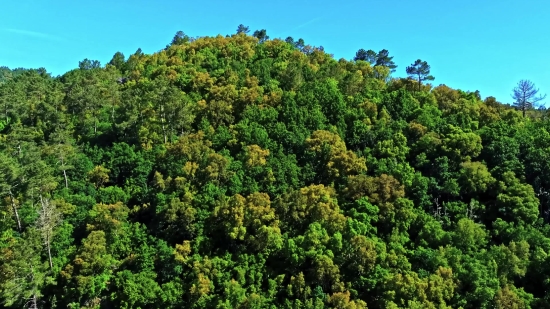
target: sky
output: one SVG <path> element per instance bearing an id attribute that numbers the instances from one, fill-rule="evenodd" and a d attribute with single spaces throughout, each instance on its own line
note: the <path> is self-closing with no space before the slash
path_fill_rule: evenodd
<path id="1" fill-rule="evenodd" d="M 86 58 L 107 63 L 118 50 L 128 56 L 140 48 L 147 54 L 162 50 L 179 30 L 192 37 L 233 34 L 240 23 L 249 26 L 251 30 L 266 29 L 270 38 L 302 37 L 307 44 L 323 47 L 336 58 L 352 59 L 359 48 L 376 50 L 387 49 L 398 66 L 395 77 L 406 76 L 405 68 L 418 58 L 427 61 L 435 78 L 434 85 L 445 84 L 449 87 L 466 91 L 479 90 L 483 98 L 491 96 L 504 103 L 510 103 L 512 90 L 520 79 L 532 80 L 542 94 L 550 92 L 550 0 L 470 0 L 452 1 L 430 0 L 394 0 L 302 1 L 298 0 L 252 1 L 204 0 L 200 1 L 138 0 L 103 0 L 85 1 L 63 0 L 1 0 L 0 5 L 0 66 L 34 68 L 44 67 L 56 77 L 78 66 L 78 62 Z"/>

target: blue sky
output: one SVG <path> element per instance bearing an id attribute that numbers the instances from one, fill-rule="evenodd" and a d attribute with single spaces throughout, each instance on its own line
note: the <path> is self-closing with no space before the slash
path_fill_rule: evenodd
<path id="1" fill-rule="evenodd" d="M 117 50 L 128 56 L 140 48 L 148 54 L 166 47 L 178 29 L 191 36 L 222 35 L 234 33 L 237 26 L 242 23 L 254 30 L 264 28 L 271 37 L 285 37 L 303 38 L 307 44 L 322 46 L 337 58 L 351 59 L 359 48 L 378 50 L 387 48 L 398 66 L 395 76 L 405 76 L 405 68 L 419 58 L 428 62 L 436 79 L 433 84 L 446 84 L 451 87 L 469 91 L 480 90 L 482 97 L 493 96 L 503 103 L 511 102 L 510 93 L 520 79 L 530 79 L 544 93 L 550 93 L 550 0 L 464 0 L 458 1 L 414 0 L 290 1 L 224 1 L 112 0 L 79 1 L 59 0 L 2 0 L 0 4 L 0 66 L 33 68 L 44 67 L 55 76 L 78 66 L 78 61 L 86 58 L 108 62 Z"/>

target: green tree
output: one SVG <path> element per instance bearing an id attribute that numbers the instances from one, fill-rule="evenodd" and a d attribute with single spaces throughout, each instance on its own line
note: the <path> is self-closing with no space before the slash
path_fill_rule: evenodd
<path id="1" fill-rule="evenodd" d="M 238 34 L 242 33 L 244 34 L 248 34 L 249 32 L 250 31 L 248 26 L 243 26 L 245 25 L 241 24 L 237 27 L 236 33 Z"/>
<path id="2" fill-rule="evenodd" d="M 259 43 L 262 43 L 268 40 L 269 40 L 269 35 L 268 37 L 266 30 L 264 29 L 260 29 L 262 30 L 258 30 L 254 31 L 253 36 L 257 38 L 259 41 Z"/>
<path id="3" fill-rule="evenodd" d="M 395 72 L 395 70 L 397 67 L 392 59 L 393 59 L 393 56 L 391 57 L 390 58 L 388 50 L 384 49 L 380 51 L 379 51 L 376 57 L 376 62 L 373 66 L 383 66 L 389 68 L 391 73 Z"/>
<path id="4" fill-rule="evenodd" d="M 70 132 L 60 130 L 56 130 L 55 132 L 50 135 L 50 140 L 52 144 L 44 150 L 45 152 L 55 157 L 57 161 L 58 169 L 62 172 L 64 180 L 65 188 L 68 188 L 69 184 L 68 176 L 66 172 L 74 167 L 70 163 L 74 156 L 76 152 L 74 145 L 74 142 L 70 136 Z"/>
<path id="5" fill-rule="evenodd" d="M 495 304 L 495 308 L 502 309 L 514 308 L 515 309 L 521 309 L 528 308 L 522 300 L 518 296 L 509 286 L 505 286 L 505 287 L 500 289 L 495 296 L 494 302 Z"/>
<path id="6" fill-rule="evenodd" d="M 496 200 L 495 207 L 498 212 L 498 216 L 510 222 L 516 222 L 522 224 L 531 224 L 535 222 L 539 213 L 539 200 L 536 196 L 534 191 L 531 185 L 522 183 L 512 172 L 507 172 L 503 175 L 503 179 L 501 189 L 498 191 Z"/>
<path id="7" fill-rule="evenodd" d="M 115 67 L 122 72 L 125 71 L 125 66 L 126 62 L 124 54 L 120 52 L 116 52 L 113 56 L 109 63 L 111 65 Z"/>
<path id="8" fill-rule="evenodd" d="M 14 158 L 6 156 L 3 151 L 0 155 L 0 195 L 6 197 L 4 203 L 8 204 L 16 222 L 18 231 L 22 231 L 21 219 L 19 213 L 20 202 L 17 199 L 17 192 L 23 184 L 23 179 L 20 178 L 22 173 L 21 168 L 18 163 Z"/>
<path id="9" fill-rule="evenodd" d="M 1 249 L 2 259 L 0 263 L 0 298 L 3 304 L 7 306 L 25 307 L 38 309 L 43 296 L 43 288 L 53 279 L 47 276 L 47 270 L 42 262 L 40 258 L 40 253 L 39 236 L 36 230 L 31 229 L 26 231 L 23 238 L 17 238 L 8 236 L 8 241 L 9 247 Z"/>
<path id="10" fill-rule="evenodd" d="M 366 61 L 370 63 L 371 65 L 375 65 L 377 56 L 376 52 L 372 50 L 368 50 L 360 49 L 356 52 L 355 58 L 354 56 L 354 61 Z"/>
<path id="11" fill-rule="evenodd" d="M 190 41 L 190 37 L 186 35 L 183 31 L 178 31 L 174 36 L 171 42 L 171 46 L 184 44 Z"/>
<path id="12" fill-rule="evenodd" d="M 431 81 L 435 79 L 434 77 L 430 75 L 430 65 L 425 61 L 418 59 L 412 64 L 406 68 L 406 72 L 410 77 L 411 78 L 416 79 L 418 82 L 418 89 L 420 92 L 420 87 L 422 83 L 422 81 L 427 81 L 425 80 Z"/>
<path id="13" fill-rule="evenodd" d="M 65 295 L 68 299 L 73 299 L 83 304 L 93 302 L 97 302 L 101 294 L 107 287 L 112 276 L 113 269 L 115 265 L 115 260 L 107 251 L 105 232 L 101 231 L 92 231 L 83 241 L 83 243 L 74 259 L 61 273 L 62 278 L 67 282 L 64 287 Z"/>

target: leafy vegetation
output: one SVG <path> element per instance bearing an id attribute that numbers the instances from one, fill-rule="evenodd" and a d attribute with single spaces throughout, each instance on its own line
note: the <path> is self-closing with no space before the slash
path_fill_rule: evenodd
<path id="1" fill-rule="evenodd" d="M 550 121 L 543 110 L 526 114 L 489 97 L 483 101 L 478 94 L 424 83 L 432 79 L 427 62 L 419 60 L 405 70 L 412 78 L 391 78 L 396 66 L 387 51 L 360 50 L 353 61 L 335 60 L 321 48 L 306 45 L 302 39 L 270 39 L 265 30 L 251 31 L 241 24 L 236 35 L 192 38 L 179 31 L 166 48 L 150 56 L 139 51 L 127 58 L 118 52 L 107 65 L 85 59 L 76 69 L 55 78 L 43 70 L 3 70 L 0 85 L 0 300 L 5 308 L 341 308 L 549 308 L 550 270 Z"/>

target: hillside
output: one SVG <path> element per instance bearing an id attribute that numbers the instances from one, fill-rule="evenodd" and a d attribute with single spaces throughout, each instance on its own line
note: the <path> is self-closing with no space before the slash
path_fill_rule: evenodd
<path id="1" fill-rule="evenodd" d="M 550 308 L 550 198 L 550 121 L 543 111 L 532 117 L 479 94 L 427 83 L 431 80 L 392 78 L 391 70 L 404 72 L 405 68 L 395 68 L 387 52 L 376 55 L 358 52 L 357 60 L 336 60 L 321 47 L 308 46 L 302 41 L 269 39 L 264 31 L 251 36 L 241 33 L 229 36 L 191 38 L 179 32 L 165 49 L 150 55 L 139 50 L 128 58 L 118 52 L 107 65 L 85 59 L 78 68 L 54 78 L 44 70 L 2 69 L 0 92 L 0 307 L 9 308 L 340 308 Z"/>

